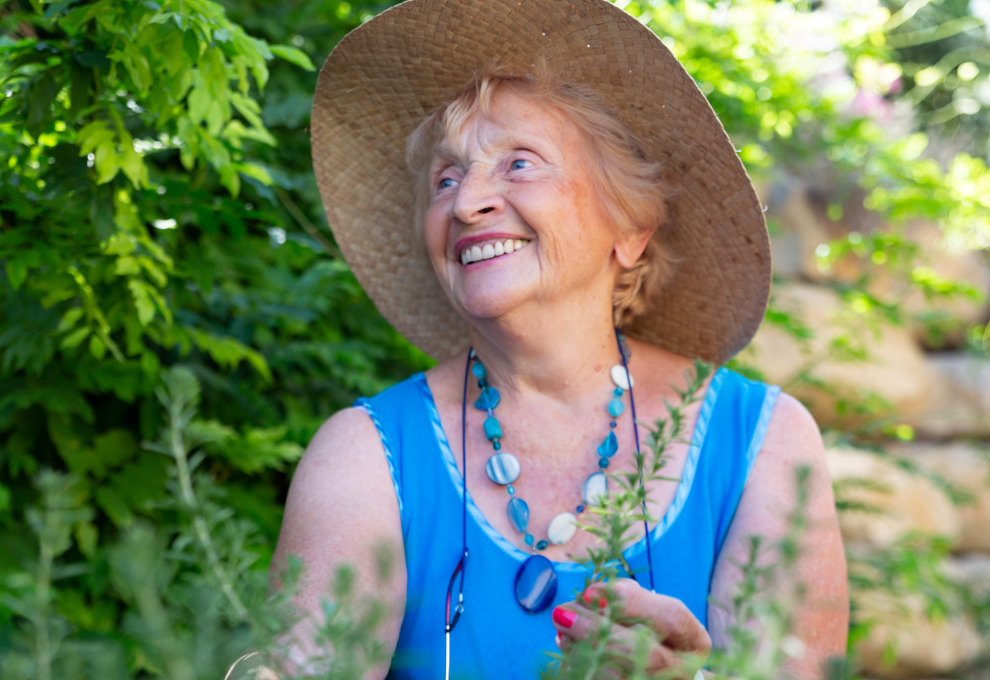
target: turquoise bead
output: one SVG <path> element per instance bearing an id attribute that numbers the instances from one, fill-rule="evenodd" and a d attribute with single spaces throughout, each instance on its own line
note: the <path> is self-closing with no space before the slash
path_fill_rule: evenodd
<path id="1" fill-rule="evenodd" d="M 507 492 L 510 496 L 515 494 L 515 490 L 514 486 L 510 485 L 508 485 L 506 490 Z"/>
<path id="2" fill-rule="evenodd" d="M 472 365 L 471 369 L 474 376 L 479 379 L 482 379 L 486 377 L 486 370 L 483 364 L 479 362 L 477 362 Z"/>
<path id="3" fill-rule="evenodd" d="M 599 446 L 597 450 L 598 454 L 603 458 L 610 458 L 617 452 L 618 448 L 617 438 L 614 433 L 610 431 L 609 434 Z"/>
<path id="4" fill-rule="evenodd" d="M 490 441 L 502 438 L 502 429 L 497 419 L 493 416 L 489 416 L 484 422 L 484 430 L 486 438 Z"/>
<path id="5" fill-rule="evenodd" d="M 529 517 L 529 511 L 527 503 L 520 498 L 514 497 L 509 500 L 507 507 L 507 514 L 518 532 L 524 534 L 527 532 Z"/>
<path id="6" fill-rule="evenodd" d="M 601 458 L 598 464 L 600 469 L 604 470 L 605 469 L 609 467 L 609 460 L 606 458 Z"/>
<path id="7" fill-rule="evenodd" d="M 475 403 L 475 408 L 481 410 L 490 411 L 495 409 L 498 405 L 500 400 L 500 396 L 498 392 L 494 387 L 487 386 L 482 389 L 481 393 Z"/>
<path id="8" fill-rule="evenodd" d="M 621 400 L 617 396 L 609 402 L 608 407 L 608 412 L 614 419 L 621 415 L 624 411 L 624 405 Z"/>
<path id="9" fill-rule="evenodd" d="M 535 546 L 537 550 L 541 551 L 547 548 L 549 543 L 545 540 L 540 540 L 542 541 L 537 542 Z"/>
<path id="10" fill-rule="evenodd" d="M 524 537 L 524 541 L 526 545 L 531 546 L 534 544 L 534 538 L 531 534 L 527 533 Z"/>
<path id="11" fill-rule="evenodd" d="M 616 397 L 622 397 L 624 393 L 624 390 L 620 387 L 616 387 L 613 391 L 613 395 Z"/>

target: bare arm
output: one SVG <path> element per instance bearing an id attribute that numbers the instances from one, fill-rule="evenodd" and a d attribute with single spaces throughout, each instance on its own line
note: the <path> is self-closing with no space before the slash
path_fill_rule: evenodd
<path id="1" fill-rule="evenodd" d="M 406 579 L 398 502 L 379 435 L 369 417 L 357 409 L 348 409 L 331 417 L 317 433 L 296 470 L 290 487 L 282 526 L 272 565 L 271 576 L 274 584 L 280 585 L 282 571 L 290 554 L 302 557 L 305 570 L 293 599 L 303 618 L 289 635 L 294 640 L 291 658 L 295 665 L 305 667 L 306 660 L 323 650 L 317 650 L 312 638 L 314 627 L 319 625 L 322 610 L 321 601 L 329 596 L 329 586 L 337 569 L 348 564 L 356 570 L 356 595 L 375 597 L 391 606 L 379 636 L 389 655 L 394 651 L 405 605 Z M 394 562 L 390 578 L 383 584 L 377 578 L 379 557 L 382 549 L 386 549 Z M 367 678 L 383 678 L 387 671 L 387 665 L 373 669 Z"/>
<path id="2" fill-rule="evenodd" d="M 792 608 L 794 636 L 804 643 L 804 657 L 792 661 L 785 667 L 790 677 L 806 680 L 821 678 L 823 665 L 829 657 L 845 655 L 849 613 L 845 556 L 838 525 L 831 483 L 825 466 L 824 449 L 817 425 L 801 404 L 783 393 L 775 408 L 763 447 L 755 462 L 713 576 L 712 603 L 730 602 L 742 576 L 738 565 L 745 562 L 749 553 L 751 536 L 760 535 L 765 551 L 760 560 L 761 564 L 772 564 L 780 558 L 773 548 L 787 533 L 790 519 L 797 508 L 797 475 L 802 468 L 808 470 L 807 499 L 803 509 L 808 524 L 799 540 L 799 557 L 790 577 L 778 568 L 767 595 L 783 597 Z M 715 603 L 709 609 L 710 630 L 715 646 L 724 646 L 728 629 L 733 622 L 730 614 Z M 796 596 L 799 589 L 803 592 L 799 602 Z"/>

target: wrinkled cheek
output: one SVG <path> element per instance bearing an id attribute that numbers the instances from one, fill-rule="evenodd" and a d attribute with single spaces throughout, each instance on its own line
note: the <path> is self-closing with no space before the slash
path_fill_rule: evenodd
<path id="1" fill-rule="evenodd" d="M 447 232 L 438 222 L 435 218 L 431 219 L 431 215 L 429 211 L 424 221 L 423 232 L 421 236 L 423 246 L 434 270 L 437 275 L 441 276 L 446 264 Z"/>

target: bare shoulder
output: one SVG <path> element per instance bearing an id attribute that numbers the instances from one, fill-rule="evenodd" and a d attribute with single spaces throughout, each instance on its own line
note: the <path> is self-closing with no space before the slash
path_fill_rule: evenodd
<path id="1" fill-rule="evenodd" d="M 382 544 L 401 555 L 401 526 L 397 496 L 383 446 L 375 425 L 366 413 L 352 407 L 339 412 L 327 420 L 313 438 L 293 476 L 285 508 L 285 513 L 273 564 L 277 568 L 291 554 L 303 558 L 308 582 L 325 579 L 338 566 L 349 564 L 360 568 L 373 562 L 375 553 Z"/>
<path id="2" fill-rule="evenodd" d="M 824 447 L 820 431 L 812 415 L 798 400 L 782 392 L 776 402 L 762 445 L 745 486 L 737 517 L 743 525 L 752 523 L 751 529 L 762 529 L 761 534 L 772 526 L 777 530 L 771 533 L 782 531 L 801 503 L 803 512 L 833 517 L 835 512 L 830 480 L 825 461 Z"/>
<path id="3" fill-rule="evenodd" d="M 778 398 L 767 430 L 762 449 L 759 455 L 767 465 L 791 466 L 800 465 L 824 465 L 824 447 L 819 427 L 811 414 L 803 404 L 789 394 L 781 393 Z"/>
<path id="4" fill-rule="evenodd" d="M 377 429 L 368 414 L 357 408 L 349 408 L 338 412 L 328 419 L 315 434 L 298 466 L 293 481 L 293 485 L 300 476 L 303 480 L 309 475 L 331 473 L 342 465 L 362 467 L 370 462 L 374 468 L 374 458 L 384 457 L 384 452 Z"/>
<path id="5" fill-rule="evenodd" d="M 379 485 L 375 483 L 390 475 L 384 450 L 377 429 L 368 414 L 356 408 L 348 408 L 339 412 L 327 420 L 318 431 L 307 448 L 294 474 L 287 503 L 287 513 L 297 505 L 310 503 L 342 505 L 344 499 L 351 495 L 356 487 L 367 486 L 360 494 L 382 499 L 394 494 L 392 484 Z"/>

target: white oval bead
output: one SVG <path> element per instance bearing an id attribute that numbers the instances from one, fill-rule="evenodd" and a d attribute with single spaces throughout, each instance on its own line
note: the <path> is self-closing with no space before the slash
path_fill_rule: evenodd
<path id="1" fill-rule="evenodd" d="M 583 484 L 582 491 L 582 499 L 585 504 L 590 506 L 599 505 L 602 499 L 608 495 L 608 481 L 606 476 L 602 472 L 597 472 L 590 475 Z"/>
<path id="2" fill-rule="evenodd" d="M 573 537 L 577 529 L 577 521 L 575 515 L 569 512 L 565 512 L 557 515 L 551 522 L 547 530 L 548 540 L 552 543 L 558 545 L 565 543 Z"/>
<path id="3" fill-rule="evenodd" d="M 615 364 L 610 370 L 610 375 L 614 384 L 624 390 L 629 390 L 633 383 L 632 378 L 622 364 Z"/>

